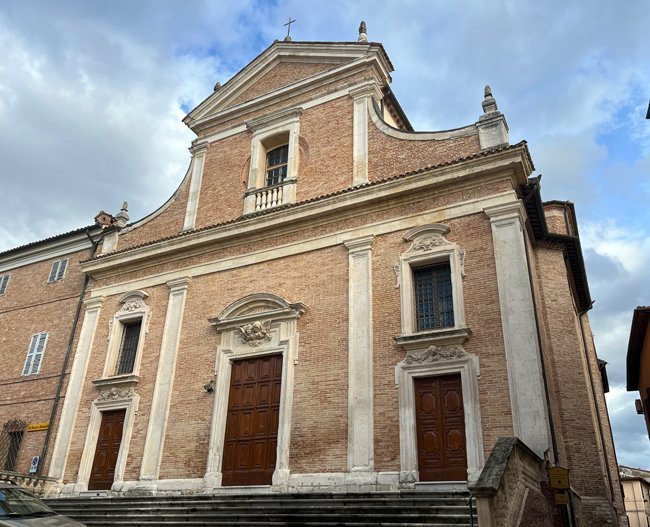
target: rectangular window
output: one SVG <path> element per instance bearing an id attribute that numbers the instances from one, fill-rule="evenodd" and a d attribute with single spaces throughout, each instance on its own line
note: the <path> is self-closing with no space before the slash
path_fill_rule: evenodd
<path id="1" fill-rule="evenodd" d="M 129 374 L 133 372 L 134 368 L 136 355 L 140 336 L 142 320 L 138 320 L 124 324 L 116 375 Z"/>
<path id="2" fill-rule="evenodd" d="M 62 280 L 64 276 L 68 261 L 67 258 L 63 260 L 58 260 L 53 262 L 50 274 L 48 279 L 48 283 L 50 283 Z"/>
<path id="3" fill-rule="evenodd" d="M 4 294 L 6 290 L 9 278 L 9 274 L 2 274 L 4 275 L 0 275 L 0 295 Z"/>
<path id="4" fill-rule="evenodd" d="M 448 261 L 413 269 L 413 275 L 415 295 L 416 326 L 418 331 L 437 329 L 454 326 L 454 320 L 452 286 L 450 265 Z"/>
<path id="5" fill-rule="evenodd" d="M 22 373 L 22 376 L 37 374 L 40 371 L 40 367 L 45 349 L 48 335 L 45 331 L 32 336 L 26 359 Z"/>

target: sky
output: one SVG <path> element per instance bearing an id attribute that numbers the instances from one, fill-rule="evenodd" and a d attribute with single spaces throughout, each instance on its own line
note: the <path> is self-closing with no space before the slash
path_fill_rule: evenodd
<path id="1" fill-rule="evenodd" d="M 538 173 L 542 175 L 542 199 L 575 202 L 594 309 L 589 313 L 599 356 L 607 361 L 611 389 L 607 399 L 620 464 L 650 468 L 650 444 L 641 416 L 636 415 L 634 401 L 638 394 L 625 392 L 625 359 L 633 308 L 650 302 L 650 125 L 645 116 L 650 97 L 649 8 L 646 0 L 610 2 L 592 0 L 531 2 L 524 0 L 460 1 L 314 0 L 253 1 L 114 0 L 107 2 L 60 0 L 0 0 L 0 251 L 91 224 L 99 209 L 116 214 L 125 199 L 133 221 L 157 209 L 174 191 L 187 170 L 192 133 L 181 121 L 184 115 L 274 41 L 285 37 L 288 17 L 296 19 L 291 31 L 294 40 L 355 41 L 360 20 L 366 20 L 369 40 L 383 43 L 396 69 L 392 87 L 415 130 L 443 130 L 471 124 L 479 118 L 484 85 L 488 83 L 509 124 L 511 144 L 526 138 Z"/>

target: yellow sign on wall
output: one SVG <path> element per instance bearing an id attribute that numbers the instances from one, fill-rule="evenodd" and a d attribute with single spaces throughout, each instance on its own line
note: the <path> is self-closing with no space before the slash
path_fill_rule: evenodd
<path id="1" fill-rule="evenodd" d="M 33 423 L 28 425 L 27 430 L 28 432 L 37 431 L 41 431 L 46 430 L 50 427 L 48 422 L 43 422 L 45 423 Z"/>
<path id="2" fill-rule="evenodd" d="M 550 487 L 556 489 L 570 489 L 569 474 L 568 469 L 561 467 L 553 467 L 548 469 L 549 481 Z"/>
<path id="3" fill-rule="evenodd" d="M 569 501 L 569 498 L 567 494 L 563 493 L 554 494 L 555 504 L 560 505 L 568 505 Z"/>

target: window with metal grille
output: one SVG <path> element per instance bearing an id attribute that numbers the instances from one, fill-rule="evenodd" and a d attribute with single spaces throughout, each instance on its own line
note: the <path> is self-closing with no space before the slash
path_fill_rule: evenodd
<path id="1" fill-rule="evenodd" d="M 417 331 L 436 329 L 454 326 L 454 318 L 451 273 L 449 261 L 415 268 L 413 270 L 413 275 L 415 294 L 415 306 Z"/>
<path id="2" fill-rule="evenodd" d="M 287 176 L 288 154 L 288 145 L 283 145 L 267 152 L 266 161 L 266 186 L 276 185 L 283 182 Z"/>
<path id="3" fill-rule="evenodd" d="M 0 275 L 0 295 L 4 294 L 6 290 L 9 278 L 9 274 L 2 274 L 4 275 Z"/>
<path id="4" fill-rule="evenodd" d="M 132 373 L 134 369 L 135 361 L 141 329 L 142 320 L 132 321 L 134 322 L 125 323 L 124 325 L 118 363 L 116 371 L 116 375 L 127 374 Z"/>
<path id="5" fill-rule="evenodd" d="M 24 432 L 21 431 L 8 432 L 9 442 L 9 448 L 5 462 L 4 466 L 4 470 L 9 471 L 15 471 L 17 461 Z"/>
<path id="6" fill-rule="evenodd" d="M 53 262 L 50 274 L 48 279 L 48 283 L 59 281 L 63 279 L 67 267 L 68 259 L 58 260 Z"/>
<path id="7" fill-rule="evenodd" d="M 26 359 L 22 373 L 22 376 L 37 374 L 39 372 L 48 337 L 48 333 L 43 332 L 32 335 Z"/>

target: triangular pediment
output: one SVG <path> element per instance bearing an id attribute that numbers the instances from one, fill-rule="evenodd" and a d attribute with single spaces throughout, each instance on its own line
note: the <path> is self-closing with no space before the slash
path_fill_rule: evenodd
<path id="1" fill-rule="evenodd" d="M 185 117 L 184 122 L 195 131 L 209 122 L 214 124 L 227 115 L 229 119 L 239 109 L 244 109 L 254 106 L 264 107 L 293 89 L 297 91 L 315 87 L 322 83 L 331 82 L 332 77 L 343 74 L 351 69 L 367 67 L 370 63 L 377 68 L 379 78 L 385 78 L 388 83 L 392 67 L 389 60 L 380 44 L 351 42 L 344 43 L 280 42 L 276 41 L 227 82 L 201 103 Z"/>

